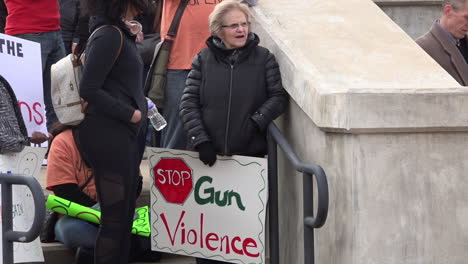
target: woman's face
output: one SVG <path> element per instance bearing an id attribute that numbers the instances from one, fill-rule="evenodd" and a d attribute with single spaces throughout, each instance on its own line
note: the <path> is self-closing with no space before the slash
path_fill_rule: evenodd
<path id="1" fill-rule="evenodd" d="M 222 39 L 226 48 L 229 49 L 234 49 L 243 47 L 246 43 L 249 30 L 249 23 L 244 13 L 237 9 L 233 9 L 224 15 L 223 23 L 221 31 L 217 36 Z"/>

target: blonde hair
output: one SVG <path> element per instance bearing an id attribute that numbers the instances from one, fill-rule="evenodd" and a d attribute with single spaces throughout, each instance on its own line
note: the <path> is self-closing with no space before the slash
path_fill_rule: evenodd
<path id="1" fill-rule="evenodd" d="M 209 16 L 209 26 L 210 32 L 212 36 L 218 36 L 222 29 L 223 21 L 224 16 L 229 12 L 233 10 L 238 10 L 244 13 L 248 22 L 250 23 L 250 18 L 251 18 L 249 10 L 247 5 L 242 3 L 238 0 L 224 0 L 214 8 L 213 12 Z"/>

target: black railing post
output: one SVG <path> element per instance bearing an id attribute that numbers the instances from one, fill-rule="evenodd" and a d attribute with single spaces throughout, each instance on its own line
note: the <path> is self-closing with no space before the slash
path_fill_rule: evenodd
<path id="1" fill-rule="evenodd" d="M 269 132 L 267 137 L 268 143 L 268 169 L 269 203 L 269 218 L 270 260 L 270 264 L 279 264 L 279 231 L 278 198 L 278 181 L 277 150 L 277 146 L 275 140 Z"/>
<path id="2" fill-rule="evenodd" d="M 320 166 L 307 164 L 301 162 L 296 154 L 274 123 L 271 123 L 268 127 L 268 163 L 269 183 L 270 235 L 270 256 L 271 264 L 279 264 L 279 245 L 278 204 L 278 187 L 277 164 L 277 146 L 279 146 L 289 161 L 297 171 L 303 173 L 303 203 L 304 245 L 304 264 L 315 264 L 314 228 L 321 228 L 325 223 L 327 218 L 329 201 L 328 184 L 325 173 Z M 317 184 L 317 212 L 314 217 L 313 198 L 313 177 L 315 177 Z"/>
<path id="3" fill-rule="evenodd" d="M 2 201 L 1 199 L 2 209 L 2 230 L 3 238 L 2 242 L 3 246 L 3 263 L 8 264 L 13 263 L 13 243 L 7 239 L 5 234 L 13 229 L 12 203 L 12 185 L 3 183 L 1 186 L 1 195 Z"/>
<path id="4" fill-rule="evenodd" d="M 308 216 L 312 216 L 314 212 L 313 211 L 313 181 L 312 177 L 309 173 L 303 172 L 303 210 L 304 220 Z M 304 224 L 303 229 L 304 227 L 303 235 L 304 233 L 304 264 L 315 264 L 315 256 L 314 250 L 315 252 L 314 241 L 314 228 Z"/>
<path id="5" fill-rule="evenodd" d="M 4 174 L 0 173 L 1 194 L 2 214 L 2 230 L 3 238 L 2 243 L 3 249 L 3 264 L 13 264 L 13 242 L 20 242 L 22 243 L 31 242 L 39 236 L 45 216 L 45 210 L 44 195 L 42 191 L 42 188 L 38 182 L 34 177 L 14 174 Z M 35 210 L 33 222 L 30 230 L 23 232 L 13 230 L 12 199 L 12 185 L 26 185 L 31 191 Z"/>

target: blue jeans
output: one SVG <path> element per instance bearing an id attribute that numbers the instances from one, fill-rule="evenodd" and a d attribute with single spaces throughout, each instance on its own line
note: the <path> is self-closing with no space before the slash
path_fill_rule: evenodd
<path id="1" fill-rule="evenodd" d="M 185 86 L 185 82 L 188 76 L 189 70 L 167 70 L 167 84 L 165 93 L 165 97 L 163 115 L 167 122 L 167 126 L 161 131 L 161 147 L 165 148 L 182 150 L 186 149 L 186 134 L 179 119 L 179 110 L 180 102 Z"/>
<path id="2" fill-rule="evenodd" d="M 55 233 L 56 239 L 64 244 L 69 248 L 86 247 L 84 248 L 94 249 L 95 244 L 98 230 L 98 226 L 97 226 L 86 221 L 65 215 L 64 214 L 57 222 L 55 226 Z"/>
<path id="3" fill-rule="evenodd" d="M 14 36 L 16 37 L 40 43 L 41 47 L 42 70 L 43 76 L 43 92 L 46 114 L 46 125 L 49 132 L 52 125 L 53 124 L 58 121 L 57 117 L 53 108 L 51 97 L 51 66 L 65 56 L 65 50 L 60 30 L 56 31 L 40 33 L 35 33 L 19 34 Z"/>

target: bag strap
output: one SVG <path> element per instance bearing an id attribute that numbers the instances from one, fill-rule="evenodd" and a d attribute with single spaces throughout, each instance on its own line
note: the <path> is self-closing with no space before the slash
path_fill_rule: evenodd
<path id="1" fill-rule="evenodd" d="M 181 0 L 179 5 L 175 14 L 167 35 L 168 36 L 175 38 L 180 24 L 181 19 L 185 9 L 188 4 L 189 0 Z"/>
<path id="2" fill-rule="evenodd" d="M 88 39 L 88 42 L 90 42 L 92 38 L 98 31 L 99 30 L 105 27 L 111 26 L 118 30 L 120 34 L 120 46 L 117 55 L 114 59 L 113 64 L 115 63 L 121 52 L 123 45 L 123 34 L 120 28 L 114 25 L 110 25 L 106 24 L 108 25 L 103 25 L 95 29 L 91 34 Z M 81 56 L 86 52 L 84 51 L 83 53 L 79 54 L 80 55 L 75 58 L 76 66 L 74 62 L 74 65 L 75 67 L 81 64 Z"/>

